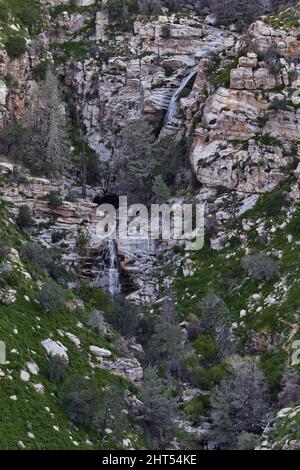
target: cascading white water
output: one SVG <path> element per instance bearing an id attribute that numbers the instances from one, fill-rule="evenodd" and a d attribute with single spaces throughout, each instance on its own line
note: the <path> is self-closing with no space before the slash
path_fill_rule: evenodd
<path id="1" fill-rule="evenodd" d="M 117 249 L 114 241 L 109 239 L 107 243 L 108 265 L 107 271 L 108 281 L 108 292 L 112 297 L 116 297 L 121 291 L 120 277 L 119 275 L 118 262 Z"/>
<path id="2" fill-rule="evenodd" d="M 196 75 L 198 68 L 199 67 L 194 67 L 187 76 L 185 76 L 181 83 L 179 87 L 171 99 L 168 110 L 165 117 L 165 125 L 166 125 L 172 122 L 173 118 L 176 116 L 179 111 L 179 99 L 180 95 L 182 92 L 186 87 L 192 78 Z"/>

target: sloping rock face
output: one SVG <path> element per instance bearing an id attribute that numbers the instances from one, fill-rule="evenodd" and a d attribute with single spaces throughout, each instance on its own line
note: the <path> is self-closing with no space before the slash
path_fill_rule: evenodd
<path id="1" fill-rule="evenodd" d="M 0 49 L 0 129 L 4 127 L 11 119 L 20 119 L 24 113 L 26 98 L 29 98 L 32 90 L 33 81 L 31 79 L 30 75 L 33 69 L 39 62 L 38 57 L 27 53 L 13 60 L 9 58 L 8 53 L 4 50 Z M 5 81 L 10 76 L 14 82 L 11 86 L 7 85 Z"/>
<path id="2" fill-rule="evenodd" d="M 237 212 L 241 213 L 255 204 L 258 194 L 273 190 L 294 170 L 295 158 L 299 153 L 300 112 L 296 96 L 300 72 L 299 59 L 299 28 L 273 27 L 261 20 L 252 25 L 245 36 L 213 26 L 213 21 L 193 16 L 179 18 L 165 15 L 154 19 L 137 18 L 133 26 L 133 32 L 120 33 L 112 32 L 107 12 L 96 5 L 76 12 L 67 8 L 68 2 L 54 0 L 51 5 L 66 4 L 66 11 L 51 19 L 40 38 L 48 53 L 49 60 L 61 58 L 57 46 L 89 40 L 89 51 L 80 58 L 64 57 L 58 70 L 66 88 L 72 90 L 72 106 L 86 127 L 89 144 L 103 160 L 114 160 L 114 151 L 119 146 L 119 131 L 133 120 L 143 117 L 153 123 L 158 135 L 172 135 L 176 139 L 187 138 L 191 143 L 190 160 L 197 179 L 202 186 L 196 200 L 209 202 L 209 212 L 214 214 L 218 222 L 230 219 L 229 199 L 216 197 L 219 187 L 234 191 L 237 201 Z M 55 183 L 34 179 L 28 184 L 2 189 L 3 196 L 17 208 L 24 202 L 30 206 L 37 222 L 47 222 L 54 217 L 52 227 L 41 228 L 36 236 L 47 246 L 52 244 L 53 234 L 64 231 L 66 235 L 60 243 L 66 245 L 71 254 L 65 262 L 81 263 L 83 274 L 96 280 L 103 267 L 106 246 L 97 239 L 96 226 L 101 217 L 95 203 L 78 198 L 75 203 L 65 200 L 72 183 Z M 4 51 L 0 51 L 0 128 L 11 117 L 19 119 L 35 85 L 32 71 L 40 60 L 31 52 L 12 62 Z M 155 247 L 138 246 L 134 243 L 124 241 L 117 244 L 118 264 L 122 271 L 121 279 L 131 299 L 138 302 L 153 300 L 160 287 L 149 281 L 149 274 L 155 270 Z M 77 232 L 84 224 L 91 236 L 86 257 L 75 253 Z M 59 189 L 64 199 L 61 207 L 51 210 L 43 197 L 52 190 Z M 4 77 L 9 73 L 17 79 L 22 88 L 13 89 L 5 84 Z M 299 172 L 295 171 L 296 181 L 292 194 L 293 199 L 299 199 Z M 76 6 L 90 6 L 94 1 L 77 1 Z M 214 244 L 216 249 L 221 249 L 223 245 L 217 238 Z M 8 173 L 12 170 L 4 164 L 3 172 Z M 133 277 L 135 281 L 134 288 L 128 286 Z"/>
<path id="3" fill-rule="evenodd" d="M 11 204 L 11 212 L 15 217 L 18 213 L 19 209 L 22 205 L 26 205 L 31 209 L 35 224 L 31 232 L 32 238 L 39 241 L 44 246 L 48 248 L 54 246 L 63 248 L 66 253 L 64 257 L 64 262 L 78 268 L 83 276 L 91 280 L 97 285 L 107 287 L 104 277 L 108 277 L 108 271 L 110 263 L 107 239 L 99 238 L 97 224 L 103 220 L 104 214 L 98 209 L 98 205 L 87 199 L 80 198 L 80 188 L 73 188 L 72 192 L 77 192 L 77 196 L 72 202 L 67 199 L 72 185 L 71 181 L 54 182 L 46 179 L 28 177 L 27 181 L 21 184 L 14 184 L 0 189 L 1 198 Z M 136 303 L 147 303 L 157 296 L 158 290 L 157 282 L 149 280 L 150 274 L 154 269 L 156 261 L 156 249 L 154 241 L 116 240 L 116 263 L 120 273 L 120 280 L 123 290 Z M 61 205 L 56 208 L 50 207 L 47 198 L 51 192 L 59 192 L 61 199 Z M 78 234 L 83 229 L 87 235 L 87 244 L 82 253 L 78 246 Z M 8 170 L 14 171 L 9 166 Z"/>
<path id="4" fill-rule="evenodd" d="M 100 65 L 98 59 L 91 58 L 80 61 L 70 61 L 59 70 L 66 84 L 71 87 L 75 94 L 78 111 L 82 117 L 88 131 L 89 143 L 104 160 L 112 157 L 114 147 L 118 146 L 118 135 L 120 128 L 143 115 L 159 130 L 162 126 L 172 98 L 183 80 L 195 66 L 201 68 L 203 57 L 214 52 L 223 50 L 226 46 L 226 40 L 232 33 L 206 25 L 198 18 L 184 18 L 179 21 L 174 17 L 161 16 L 155 21 L 137 20 L 134 24 L 134 33 L 123 33 L 109 43 L 111 48 L 117 51 Z M 104 12 L 98 12 L 96 16 L 96 33 L 93 37 L 102 49 L 101 41 L 107 38 L 109 24 L 108 19 Z M 201 79 L 196 79 L 195 86 L 198 91 L 201 86 Z M 199 93 L 195 100 L 199 105 Z"/>
<path id="5" fill-rule="evenodd" d="M 248 53 L 239 58 L 237 68 L 232 62 L 229 87 L 218 87 L 206 101 L 203 108 L 201 125 L 197 127 L 191 156 L 191 160 L 199 182 L 207 186 L 228 188 L 247 193 L 260 193 L 272 190 L 285 179 L 298 153 L 298 139 L 300 127 L 298 103 L 295 98 L 299 86 L 298 79 L 300 72 L 299 58 L 297 55 L 298 45 L 294 44 L 298 29 L 287 31 L 276 31 L 266 25 L 261 20 L 251 27 L 246 41 Z M 276 59 L 270 60 L 267 56 L 276 50 Z"/>

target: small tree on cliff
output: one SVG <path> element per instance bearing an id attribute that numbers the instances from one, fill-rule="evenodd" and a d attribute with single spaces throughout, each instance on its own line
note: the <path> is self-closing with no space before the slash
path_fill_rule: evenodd
<path id="1" fill-rule="evenodd" d="M 120 135 L 121 143 L 119 152 L 116 156 L 115 173 L 115 178 L 118 191 L 123 193 L 136 202 L 142 202 L 146 200 L 151 192 L 151 185 L 149 186 L 153 169 L 155 165 L 154 154 L 155 137 L 152 126 L 142 119 L 131 123 L 121 131 Z"/>
<path id="2" fill-rule="evenodd" d="M 48 69 L 45 80 L 39 83 L 33 94 L 30 104 L 25 114 L 23 124 L 30 132 L 31 137 L 30 142 L 27 146 L 26 163 L 36 172 L 48 176 L 64 174 L 67 165 L 68 147 L 68 140 L 66 130 L 66 120 L 64 107 L 60 96 L 58 82 L 56 76 Z"/>

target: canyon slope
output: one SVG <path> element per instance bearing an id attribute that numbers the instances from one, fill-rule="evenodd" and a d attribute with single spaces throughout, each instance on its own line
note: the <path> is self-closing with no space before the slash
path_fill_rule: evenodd
<path id="1" fill-rule="evenodd" d="M 4 154 L 0 156 L 1 234 L 0 340 L 5 342 L 7 361 L 0 368 L 0 398 L 3 408 L 0 424 L 0 449 L 148 449 L 154 445 L 141 423 L 143 406 L 142 389 L 147 360 L 147 342 L 140 332 L 124 334 L 127 313 L 125 308 L 121 330 L 109 321 L 114 296 L 121 292 L 145 320 L 154 318 L 154 329 L 167 298 L 174 306 L 182 347 L 183 373 L 168 377 L 176 403 L 175 431 L 168 446 L 174 449 L 216 449 L 220 447 L 214 432 L 214 419 L 211 413 L 210 395 L 228 376 L 229 364 L 227 355 L 220 351 L 203 325 L 203 299 L 215 294 L 226 306 L 226 333 L 236 355 L 254 362 L 266 379 L 270 400 L 265 422 L 244 445 L 261 450 L 271 449 L 292 450 L 300 448 L 300 395 L 286 404 L 282 398 L 285 373 L 300 374 L 297 350 L 299 346 L 300 220 L 300 4 L 261 18 L 242 31 L 232 25 L 220 26 L 213 15 L 199 15 L 193 8 L 172 14 L 166 10 L 149 16 L 132 13 L 126 27 L 109 16 L 106 3 L 92 0 L 41 2 L 39 32 L 34 34 L 12 16 L 0 20 L 0 129 L 6 129 L 11 122 L 21 122 L 45 67 L 51 66 L 59 77 L 70 127 L 71 153 L 74 163 L 82 142 L 78 136 L 79 124 L 84 130 L 84 145 L 90 159 L 113 167 L 124 130 L 134 121 L 143 120 L 151 125 L 157 141 L 169 139 L 183 149 L 178 162 L 178 185 L 169 197 L 172 202 L 205 204 L 205 243 L 202 250 L 190 252 L 174 242 L 139 243 L 121 240 L 111 243 L 98 240 L 97 225 L 102 216 L 98 209 L 100 202 L 113 202 L 119 195 L 104 171 L 88 181 L 84 198 L 77 169 L 60 178 L 36 176 Z M 49 356 L 64 358 L 73 372 L 92 381 L 102 394 L 111 389 L 122 395 L 121 405 L 112 412 L 125 415 L 119 430 L 112 418 L 100 435 L 83 423 L 74 424 L 65 409 L 65 385 L 51 380 L 47 371 Z M 59 253 L 58 263 L 73 274 L 63 286 L 65 301 L 56 312 L 44 313 L 39 294 L 49 279 L 49 265 L 38 270 L 36 257 L 23 250 L 28 242 Z M 16 222 L 20 210 L 26 204 L 35 222 L 30 230 L 21 230 Z M 25 52 L 13 58 L 7 47 L 11 36 L 25 42 Z M 94 328 L 88 317 L 97 310 L 102 320 Z M 54 192 L 60 196 L 59 204 L 49 204 L 48 195 Z"/>

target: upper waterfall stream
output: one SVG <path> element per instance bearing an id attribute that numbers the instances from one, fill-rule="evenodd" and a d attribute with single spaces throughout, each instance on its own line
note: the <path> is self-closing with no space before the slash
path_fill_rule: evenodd
<path id="1" fill-rule="evenodd" d="M 198 67 L 196 66 L 192 68 L 192 69 L 189 73 L 189 74 L 184 77 L 179 87 L 171 99 L 168 110 L 165 117 L 165 125 L 167 125 L 171 123 L 173 119 L 177 114 L 179 110 L 179 102 L 180 96 L 182 92 L 186 87 L 190 81 L 197 73 Z"/>

